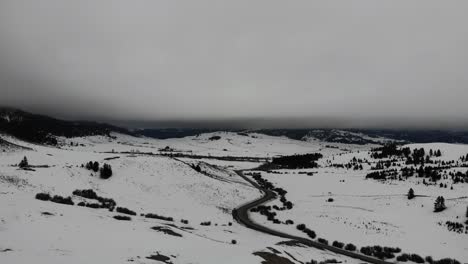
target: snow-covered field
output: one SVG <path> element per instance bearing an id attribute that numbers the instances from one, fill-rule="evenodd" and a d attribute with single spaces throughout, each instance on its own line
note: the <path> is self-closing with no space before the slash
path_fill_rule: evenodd
<path id="1" fill-rule="evenodd" d="M 462 233 L 450 232 L 444 225 L 445 221 L 465 222 L 468 203 L 468 184 L 464 183 L 453 184 L 453 191 L 451 180 L 443 179 L 439 182 L 446 183 L 449 188 L 441 188 L 437 185 L 424 185 L 421 178 L 412 177 L 405 181 L 394 180 L 383 182 L 365 178 L 370 166 L 366 165 L 362 171 L 347 170 L 342 168 L 325 167 L 300 171 L 314 172 L 313 176 L 298 174 L 296 170 L 282 170 L 283 174 L 278 174 L 262 172 L 263 177 L 269 180 L 276 186 L 288 190 L 287 198 L 295 204 L 292 210 L 278 212 L 280 220 L 293 219 L 297 223 L 304 223 L 320 237 L 326 238 L 331 242 L 335 240 L 360 246 L 370 246 L 375 245 L 399 247 L 405 252 L 428 256 L 438 259 L 449 257 L 457 259 L 463 263 L 468 261 L 468 236 L 467 229 Z M 428 154 L 430 149 L 440 149 L 442 153 L 441 161 L 456 160 L 468 153 L 468 145 L 432 143 L 406 145 L 411 148 L 424 148 Z M 333 163 L 348 163 L 353 157 L 372 160 L 367 151 L 357 151 L 340 155 L 325 156 L 323 160 L 333 160 Z M 256 221 L 280 230 L 298 235 L 305 236 L 295 226 L 275 225 L 259 214 L 252 214 Z M 434 201 L 439 196 L 445 197 L 447 209 L 439 213 L 434 213 Z M 409 188 L 413 188 L 418 197 L 408 201 L 407 195 Z M 467 168 L 455 168 L 454 171 L 466 172 Z M 279 201 L 273 201 L 268 205 L 280 205 Z M 329 197 L 334 202 L 328 202 Z"/>
<path id="2" fill-rule="evenodd" d="M 245 228 L 234 221 L 231 214 L 231 210 L 262 195 L 235 173 L 235 169 L 255 168 L 260 163 L 204 159 L 176 158 L 139 154 L 145 152 L 157 153 L 159 149 L 167 146 L 199 155 L 252 156 L 262 157 L 285 154 L 314 152 L 321 149 L 332 154 L 338 150 L 325 148 L 324 144 L 303 142 L 260 135 L 241 136 L 234 133 L 212 133 L 180 139 L 158 140 L 143 138 L 137 138 L 116 134 L 115 138 L 99 137 L 60 139 L 61 149 L 31 144 L 3 135 L 6 141 L 28 148 L 0 145 L 0 263 L 159 263 L 147 257 L 160 255 L 168 263 L 260 263 L 263 259 L 253 253 L 264 252 L 293 261 L 298 260 L 304 262 L 314 259 L 320 261 L 333 258 L 350 263 L 359 263 L 354 260 L 316 249 L 275 244 L 285 240 Z M 119 221 L 112 217 L 120 214 L 114 211 L 76 206 L 80 201 L 89 202 L 94 201 L 71 194 L 75 189 L 92 189 L 100 196 L 114 199 L 118 206 L 129 208 L 138 214 L 129 221 Z M 111 164 L 114 176 L 106 180 L 99 178 L 98 174 L 82 167 L 88 161 Z M 33 197 L 40 192 L 73 197 L 74 206 L 38 200 Z M 31 165 L 48 165 L 44 167 L 33 167 L 34 171 L 20 169 L 16 166 L 25 155 Z M 142 217 L 143 213 L 151 213 L 174 218 L 173 222 Z M 175 236 L 151 229 L 154 227 L 163 227 L 182 236 Z M 203 173 L 197 172 L 191 165 L 201 166 Z M 211 221 L 211 226 L 201 226 L 200 222 Z M 222 136 L 220 140 L 209 140 L 216 135 Z M 188 224 L 181 223 L 181 219 L 188 220 Z M 134 154 L 117 154 L 130 151 Z"/>
<path id="3" fill-rule="evenodd" d="M 330 242 L 336 240 L 361 246 L 375 245 L 399 247 L 405 252 L 440 258 L 449 257 L 468 262 L 468 234 L 451 232 L 442 224 L 447 221 L 464 222 L 468 199 L 468 184 L 455 184 L 452 191 L 450 181 L 443 178 L 441 182 L 449 184 L 449 188 L 441 188 L 437 185 L 423 185 L 421 179 L 413 177 L 405 181 L 390 181 L 382 182 L 364 178 L 375 161 L 368 155 L 372 145 L 356 145 L 332 144 L 315 140 L 300 141 L 257 134 L 245 135 L 227 132 L 217 132 L 179 139 L 158 140 L 115 134 L 113 138 L 99 136 L 82 138 L 60 139 L 61 149 L 31 144 L 3 135 L 7 143 L 0 144 L 0 263 L 143 263 L 153 263 L 158 261 L 146 257 L 159 255 L 168 257 L 168 263 L 259 263 L 263 260 L 253 252 L 265 252 L 287 259 L 293 263 L 317 260 L 336 259 L 350 263 L 359 263 L 355 260 L 311 248 L 275 244 L 285 240 L 245 228 L 234 221 L 231 214 L 232 209 L 260 197 L 261 193 L 236 174 L 235 170 L 257 168 L 262 163 L 253 161 L 230 161 L 208 158 L 172 157 L 153 155 L 168 146 L 175 153 L 205 156 L 262 157 L 318 152 L 324 154 L 318 169 L 281 170 L 282 174 L 262 172 L 262 176 L 287 191 L 287 198 L 294 203 L 293 210 L 278 211 L 279 220 L 293 219 L 295 225 L 276 225 L 257 213 L 250 214 L 255 221 L 287 233 L 304 236 L 295 226 L 302 223 Z M 81 201 L 92 201 L 72 194 L 75 189 L 92 189 L 100 196 L 114 199 L 118 206 L 129 208 L 138 214 L 129 221 L 118 221 L 112 217 L 121 214 L 104 209 L 93 209 L 75 205 Z M 436 158 L 444 161 L 455 160 L 468 153 L 468 145 L 432 143 L 407 145 L 411 148 L 440 149 L 443 156 Z M 98 174 L 81 167 L 89 161 L 111 164 L 114 174 L 109 180 L 100 179 Z M 42 201 L 33 198 L 40 192 L 73 197 L 74 206 Z M 355 158 L 371 161 L 371 165 L 364 164 L 364 171 L 331 167 L 329 163 L 344 164 Z M 441 195 L 446 198 L 447 210 L 437 214 L 433 212 L 433 204 L 436 197 Z M 16 166 L 25 155 L 31 165 L 48 165 L 23 171 Z M 140 214 L 152 213 L 173 218 L 175 222 L 146 218 Z M 164 227 L 182 236 L 175 236 L 151 229 L 153 227 Z M 413 188 L 418 196 L 410 201 L 406 196 L 409 188 Z M 268 205 L 281 205 L 276 199 Z M 314 172 L 313 177 L 299 172 Z M 210 220 L 211 226 L 199 225 Z M 181 223 L 181 219 L 188 220 L 188 224 Z M 202 172 L 196 171 L 195 166 L 199 166 Z M 462 173 L 467 168 L 458 168 Z"/>

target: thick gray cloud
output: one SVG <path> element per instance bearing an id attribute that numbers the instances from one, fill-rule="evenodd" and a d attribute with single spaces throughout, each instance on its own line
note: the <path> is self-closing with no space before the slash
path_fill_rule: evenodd
<path id="1" fill-rule="evenodd" d="M 468 1 L 200 1 L 117 1 L 84 0 L 78 1 L 46 0 L 0 0 L 0 103 L 68 118 L 90 118 L 120 120 L 225 120 L 249 118 L 283 118 L 344 120 L 350 126 L 375 125 L 375 119 L 382 123 L 400 121 L 405 124 L 464 126 L 468 109 Z"/>

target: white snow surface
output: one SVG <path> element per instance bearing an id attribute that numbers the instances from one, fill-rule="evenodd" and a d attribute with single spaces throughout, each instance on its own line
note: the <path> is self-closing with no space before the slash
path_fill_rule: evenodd
<path id="1" fill-rule="evenodd" d="M 304 262 L 314 259 L 320 261 L 333 258 L 348 263 L 359 263 L 355 260 L 316 249 L 275 245 L 283 239 L 257 232 L 238 224 L 232 219 L 231 210 L 245 203 L 260 197 L 261 193 L 240 178 L 233 170 L 257 167 L 260 163 L 250 162 L 234 162 L 206 159 L 199 160 L 184 158 L 179 159 L 141 154 L 147 152 L 157 153 L 159 149 L 166 146 L 189 153 L 201 155 L 251 156 L 262 157 L 319 151 L 330 154 L 342 152 L 337 149 L 325 148 L 323 143 L 310 143 L 256 134 L 252 134 L 247 137 L 232 133 L 217 132 L 179 139 L 159 140 L 116 134 L 112 138 L 100 136 L 68 139 L 60 138 L 61 148 L 56 148 L 32 144 L 3 135 L 1 137 L 12 143 L 33 149 L 0 150 L 0 263 L 158 263 L 145 257 L 158 254 L 170 257 L 171 263 L 261 263 L 262 259 L 252 253 L 259 251 L 279 251 L 279 255 L 294 261 L 292 257 Z M 75 205 L 81 201 L 93 202 L 71 194 L 75 189 L 93 189 L 99 196 L 113 198 L 119 206 L 128 208 L 138 213 L 131 221 L 118 221 L 112 217 L 121 214 L 103 209 L 92 209 Z M 98 175 L 80 166 L 89 161 L 111 164 L 114 174 L 107 180 L 100 179 Z M 72 196 L 74 206 L 41 201 L 34 198 L 38 192 L 46 192 L 52 195 Z M 21 170 L 16 166 L 25 155 L 31 165 L 49 165 L 44 168 L 37 168 L 33 171 Z M 141 213 L 154 213 L 175 218 L 174 222 L 144 218 Z M 176 237 L 152 230 L 156 226 L 164 226 L 184 237 Z M 190 164 L 199 164 L 206 174 L 195 171 Z M 134 154 L 102 153 L 112 152 L 133 151 Z M 200 226 L 203 221 L 211 221 L 212 226 Z M 181 224 L 180 219 L 189 220 L 189 224 Z M 220 136 L 221 140 L 209 140 L 214 136 Z M 236 240 L 238 244 L 232 245 L 231 240 Z M 110 160 L 104 159 L 118 157 Z"/>

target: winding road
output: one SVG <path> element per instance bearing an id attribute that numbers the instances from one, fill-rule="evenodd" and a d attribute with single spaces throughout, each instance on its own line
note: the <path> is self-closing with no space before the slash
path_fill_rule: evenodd
<path id="1" fill-rule="evenodd" d="M 334 253 L 367 262 L 367 263 L 380 264 L 393 264 L 396 262 L 390 262 L 367 256 L 357 252 L 353 252 L 317 242 L 309 239 L 288 234 L 283 232 L 277 231 L 265 226 L 256 223 L 249 218 L 249 211 L 250 209 L 260 205 L 276 198 L 276 194 L 269 190 L 261 188 L 258 184 L 244 175 L 242 171 L 236 171 L 237 174 L 252 185 L 264 193 L 263 197 L 243 205 L 233 210 L 232 214 L 235 220 L 241 224 L 249 228 L 257 231 L 275 236 L 298 241 L 299 242 L 312 247 L 323 250 L 327 250 Z"/>

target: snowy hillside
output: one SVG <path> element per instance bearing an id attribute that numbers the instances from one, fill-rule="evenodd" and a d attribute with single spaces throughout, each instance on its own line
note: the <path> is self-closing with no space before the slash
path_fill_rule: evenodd
<path id="1" fill-rule="evenodd" d="M 249 229 L 233 219 L 232 210 L 259 198 L 264 194 L 237 174 L 235 170 L 243 170 L 254 181 L 258 180 L 252 173 L 260 173 L 260 177 L 287 192 L 264 204 L 274 208 L 276 223 L 258 212 L 250 212 L 250 218 L 264 226 L 297 236 L 308 238 L 296 225 L 303 224 L 316 233 L 314 240 L 321 238 L 355 245 L 359 254 L 362 247 L 377 245 L 399 249 L 403 252 L 431 256 L 436 260 L 448 257 L 464 261 L 468 260 L 468 229 L 450 229 L 447 223 L 464 223 L 468 202 L 468 183 L 453 183 L 448 174 L 463 178 L 467 169 L 461 158 L 468 153 L 467 145 L 437 143 L 404 145 L 392 151 L 408 147 L 410 152 L 423 148 L 428 155 L 424 158 L 434 166 L 447 166 L 436 183 L 426 183 L 426 178 L 412 177 L 378 180 L 367 178 L 368 174 L 377 171 L 394 171 L 399 175 L 405 166 L 420 167 L 405 164 L 405 156 L 375 157 L 378 145 L 359 145 L 323 142 L 317 139 L 304 141 L 253 133 L 213 132 L 177 139 L 161 140 L 113 133 L 109 136 L 92 136 L 77 138 L 57 138 L 58 148 L 29 143 L 2 134 L 0 169 L 0 204 L 2 211 L 0 218 L 0 235 L 6 239 L 0 240 L 0 262 L 5 263 L 25 263 L 33 260 L 39 263 L 78 263 L 89 262 L 112 263 L 260 263 L 264 261 L 284 261 L 279 263 L 306 263 L 312 260 L 323 261 L 333 259 L 350 263 L 358 263 L 357 259 L 291 242 L 281 243 L 289 240 Z M 266 161 L 273 162 L 278 156 L 320 153 L 316 164 L 310 163 L 311 168 L 260 170 L 254 170 Z M 52 196 L 70 197 L 74 205 L 34 199 L 39 192 Z M 439 196 L 445 197 L 446 211 L 433 213 L 434 200 Z M 101 169 L 107 163 L 112 169 L 112 176 L 107 179 L 102 178 L 100 171 L 92 168 L 96 161 Z M 117 205 L 104 208 L 98 201 L 102 198 L 110 198 Z M 100 199 L 84 198 L 80 193 L 84 190 L 92 190 Z M 410 187 L 414 189 L 416 197 L 410 201 L 406 196 Z M 29 165 L 22 168 L 17 166 L 25 156 Z"/>
<path id="2" fill-rule="evenodd" d="M 320 146 L 316 144 L 302 146 L 293 140 L 257 135 L 242 136 L 229 133 L 215 133 L 175 140 L 156 140 L 116 134 L 111 137 L 95 136 L 82 138 L 58 139 L 61 149 L 33 144 L 3 135 L 4 139 L 21 147 L 13 149 L 2 144 L 0 171 L 0 206 L 2 210 L 0 217 L 0 244 L 0 263 L 25 263 L 33 261 L 39 263 L 129 263 L 156 263 L 157 259 L 172 263 L 259 263 L 266 258 L 314 260 L 338 259 L 357 264 L 355 260 L 323 251 L 291 245 L 277 245 L 282 239 L 248 229 L 234 221 L 231 214 L 232 209 L 259 197 L 261 193 L 237 175 L 233 170 L 238 168 L 255 167 L 260 163 L 233 162 L 207 159 L 203 160 L 138 154 L 146 152 L 155 152 L 167 146 L 195 154 L 212 155 L 252 155 L 263 156 L 319 150 Z M 114 216 L 127 216 L 114 210 L 81 206 L 77 204 L 93 204 L 97 201 L 73 195 L 73 191 L 92 189 L 98 196 L 113 199 L 119 207 L 123 207 L 135 212 L 130 221 L 118 221 Z M 90 161 L 111 165 L 113 174 L 109 179 L 100 179 L 99 174 L 83 166 Z M 53 196 L 71 197 L 74 205 L 69 205 L 35 199 L 36 193 L 47 193 Z M 19 169 L 16 165 L 26 156 L 30 166 L 26 169 Z M 169 221 L 145 217 L 141 214 L 153 214 L 174 219 Z M 201 166 L 202 172 L 196 172 L 195 165 Z M 218 134 L 222 139 L 209 140 Z M 130 154 L 117 153 L 127 151 L 134 152 Z M 211 225 L 200 225 L 208 221 Z"/>

